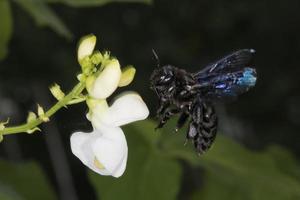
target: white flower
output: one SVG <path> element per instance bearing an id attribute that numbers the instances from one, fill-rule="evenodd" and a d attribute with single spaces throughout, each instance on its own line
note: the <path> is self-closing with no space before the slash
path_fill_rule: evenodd
<path id="1" fill-rule="evenodd" d="M 90 133 L 77 132 L 72 135 L 70 140 L 71 142 L 71 147 L 73 154 L 79 158 L 82 162 L 92 170 L 102 175 L 110 175 L 116 177 L 120 177 L 124 173 L 126 166 L 128 150 L 127 143 L 123 132 L 121 128 L 117 127 L 109 127 L 101 126 L 101 129 L 94 129 L 94 131 Z"/>
<path id="2" fill-rule="evenodd" d="M 105 100 L 95 100 L 92 104 L 94 105 L 89 105 L 90 109 L 90 113 L 88 114 L 88 118 L 92 123 L 94 130 L 90 133 L 76 132 L 71 137 L 71 147 L 73 154 L 77 156 L 84 164 L 97 173 L 104 175 L 110 175 L 115 177 L 119 177 L 124 173 L 126 166 L 128 150 L 127 143 L 123 131 L 119 126 L 147 118 L 149 111 L 146 105 L 138 94 L 133 92 L 125 92 L 118 97 L 110 107 L 107 104 Z"/>
<path id="3" fill-rule="evenodd" d="M 122 71 L 118 60 L 110 57 L 108 53 L 102 54 L 94 49 L 96 42 L 96 36 L 90 35 L 83 38 L 80 43 L 78 49 L 78 60 L 82 68 L 83 75 L 81 80 L 85 81 L 85 85 L 88 92 L 86 100 L 89 110 L 87 117 L 91 122 L 94 130 L 90 133 L 79 132 L 73 133 L 70 139 L 71 147 L 73 154 L 79 158 L 84 164 L 92 170 L 102 175 L 110 175 L 116 177 L 120 177 L 125 171 L 127 161 L 128 149 L 125 136 L 120 126 L 136 121 L 145 119 L 149 116 L 149 111 L 146 105 L 142 99 L 137 93 L 131 92 L 125 92 L 116 99 L 110 107 L 106 100 L 118 87 L 122 87 L 131 83 L 135 74 L 135 68 L 132 66 L 125 67 Z"/>

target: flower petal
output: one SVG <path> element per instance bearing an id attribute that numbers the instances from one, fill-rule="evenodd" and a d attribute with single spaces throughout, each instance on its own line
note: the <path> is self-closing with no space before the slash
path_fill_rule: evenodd
<path id="1" fill-rule="evenodd" d="M 92 150 L 91 144 L 95 141 L 97 140 L 97 138 L 101 137 L 101 134 L 96 131 L 94 131 L 90 133 L 77 132 L 73 134 L 72 135 L 70 139 L 72 153 L 80 159 L 82 163 L 88 167 L 92 170 L 102 175 L 110 175 L 112 174 L 105 169 L 99 169 L 95 163 L 95 156 Z"/>
<path id="2" fill-rule="evenodd" d="M 100 99 L 104 99 L 108 97 L 115 91 L 118 86 L 121 76 L 121 71 L 119 62 L 115 59 L 114 59 L 110 61 L 110 62 L 99 75 L 94 81 L 92 85 L 91 86 L 87 86 L 87 89 L 90 95 L 94 98 Z"/>
<path id="3" fill-rule="evenodd" d="M 126 139 L 124 134 L 121 128 L 117 127 L 110 127 L 102 126 L 100 131 L 99 129 L 99 131 L 103 133 L 102 137 L 97 139 L 92 145 L 92 149 L 94 154 L 97 159 L 110 174 L 111 175 L 115 177 L 119 177 L 120 176 L 124 173 L 126 166 L 128 150 Z"/>
<path id="4" fill-rule="evenodd" d="M 113 176 L 117 178 L 123 175 L 124 172 L 126 168 L 128 155 L 128 151 L 127 149 L 126 154 L 121 162 L 121 164 L 114 173 Z"/>
<path id="5" fill-rule="evenodd" d="M 121 126 L 135 121 L 142 120 L 148 117 L 149 113 L 149 111 L 146 105 L 142 99 L 137 93 L 133 92 L 124 92 L 115 100 L 111 107 L 110 106 L 106 112 L 100 111 L 100 109 L 96 109 L 93 111 L 93 115 L 91 119 L 92 123 L 96 126 L 99 127 L 103 123 L 109 126 Z"/>
<path id="6" fill-rule="evenodd" d="M 87 156 L 92 153 L 92 149 L 89 146 L 90 139 L 92 135 L 92 133 L 91 133 L 76 132 L 72 134 L 70 138 L 71 149 L 73 154 L 79 158 L 85 165 L 88 165 L 93 156 Z"/>
<path id="7" fill-rule="evenodd" d="M 72 153 L 76 156 L 88 167 L 95 172 L 104 175 L 110 175 L 116 177 L 120 177 L 124 172 L 126 167 L 128 151 L 127 142 L 122 130 L 118 127 L 108 127 L 102 126 L 100 131 L 96 129 L 91 133 L 76 132 L 72 135 L 70 140 L 71 144 Z"/>

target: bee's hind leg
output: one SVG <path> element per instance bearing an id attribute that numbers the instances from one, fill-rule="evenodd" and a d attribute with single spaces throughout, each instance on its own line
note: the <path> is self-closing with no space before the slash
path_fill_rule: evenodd
<path id="1" fill-rule="evenodd" d="M 184 112 L 182 113 L 181 114 L 178 120 L 175 128 L 175 132 L 178 132 L 179 129 L 183 127 L 187 120 L 189 116 L 189 114 Z"/>

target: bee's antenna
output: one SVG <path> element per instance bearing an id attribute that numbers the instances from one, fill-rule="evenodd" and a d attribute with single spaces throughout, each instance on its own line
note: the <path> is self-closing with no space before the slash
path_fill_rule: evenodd
<path id="1" fill-rule="evenodd" d="M 160 66 L 160 61 L 158 56 L 154 49 L 152 49 L 152 53 L 153 53 L 155 60 L 156 58 L 157 64 L 157 68 L 161 67 Z"/>

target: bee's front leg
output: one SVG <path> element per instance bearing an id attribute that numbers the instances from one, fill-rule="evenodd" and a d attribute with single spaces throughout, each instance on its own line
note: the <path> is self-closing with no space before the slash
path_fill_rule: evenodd
<path id="1" fill-rule="evenodd" d="M 169 102 L 164 100 L 165 99 L 160 99 L 159 106 L 159 108 L 158 108 L 156 113 L 157 117 L 160 121 L 158 125 L 155 129 L 155 130 L 162 127 L 165 123 L 166 119 L 165 119 L 166 117 L 164 116 L 167 109 L 169 108 L 170 104 Z"/>
<path id="2" fill-rule="evenodd" d="M 160 103 L 158 110 L 157 108 L 157 113 L 156 113 L 159 118 L 161 118 L 161 117 L 166 110 L 170 105 L 171 104 L 167 101 L 165 101 L 161 100 Z"/>
<path id="3" fill-rule="evenodd" d="M 160 120 L 159 124 L 158 125 L 155 129 L 162 128 L 170 118 L 172 116 L 180 112 L 180 110 L 179 109 L 167 107 L 161 115 L 159 116 Z"/>

